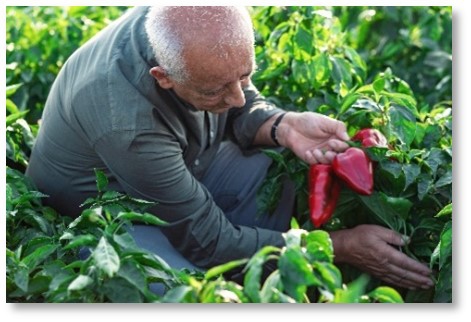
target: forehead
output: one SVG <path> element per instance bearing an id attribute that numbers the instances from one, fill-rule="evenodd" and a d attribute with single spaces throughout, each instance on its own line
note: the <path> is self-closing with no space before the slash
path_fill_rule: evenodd
<path id="1" fill-rule="evenodd" d="M 254 52 L 253 47 L 249 45 L 231 46 L 226 45 L 219 48 L 209 48 L 205 46 L 196 46 L 184 52 L 184 59 L 190 80 L 194 82 L 202 83 L 205 87 L 220 86 L 238 79 L 245 74 L 252 72 L 254 65 Z"/>

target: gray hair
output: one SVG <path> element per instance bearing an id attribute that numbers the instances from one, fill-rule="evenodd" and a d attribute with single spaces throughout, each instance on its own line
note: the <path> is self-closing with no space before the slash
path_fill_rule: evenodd
<path id="1" fill-rule="evenodd" d="M 185 7 L 156 6 L 149 9 L 146 18 L 145 27 L 147 36 L 158 64 L 177 82 L 181 83 L 188 79 L 188 75 L 183 56 L 184 47 L 194 44 L 200 44 L 204 39 L 205 45 L 209 44 L 208 51 L 223 57 L 228 54 L 223 50 L 224 46 L 236 47 L 248 43 L 253 49 L 254 43 L 254 35 L 252 22 L 248 10 L 243 7 L 205 7 L 201 6 Z"/>

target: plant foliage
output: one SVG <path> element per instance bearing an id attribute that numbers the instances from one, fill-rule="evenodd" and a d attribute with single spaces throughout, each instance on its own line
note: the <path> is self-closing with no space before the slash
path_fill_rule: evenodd
<path id="1" fill-rule="evenodd" d="M 157 217 L 145 212 L 150 203 L 109 190 L 106 175 L 96 170 L 97 196 L 84 202 L 82 215 L 73 220 L 43 205 L 44 196 L 23 174 L 39 127 L 42 110 L 52 82 L 69 55 L 89 38 L 125 11 L 127 7 L 7 7 L 6 124 L 6 265 L 7 302 L 184 302 L 283 303 L 452 302 L 452 104 L 451 7 L 253 7 L 249 7 L 256 33 L 256 59 L 259 67 L 252 80 L 267 99 L 288 110 L 318 112 L 345 122 L 350 135 L 363 128 L 377 128 L 388 138 L 389 148 L 368 148 L 367 153 L 375 163 L 375 191 L 370 197 L 360 196 L 344 186 L 333 218 L 320 230 L 315 230 L 308 219 L 307 182 L 308 165 L 286 150 L 281 153 L 266 151 L 273 164 L 258 195 L 260 212 L 273 210 L 281 192 L 281 178 L 288 175 L 295 184 L 298 198 L 292 230 L 285 232 L 286 248 L 265 247 L 249 258 L 215 267 L 204 273 L 173 269 L 158 256 L 138 247 L 128 231 L 136 221 L 152 225 L 166 225 Z M 363 223 L 374 223 L 390 228 L 410 237 L 410 243 L 401 250 L 410 256 L 428 264 L 433 269 L 436 282 L 435 288 L 429 291 L 411 291 L 391 288 L 351 267 L 335 265 L 332 244 L 327 232 L 354 226 Z M 237 267 L 243 268 L 244 277 L 241 284 L 225 279 L 224 274 Z M 266 279 L 262 279 L 262 267 L 268 263 L 276 263 L 276 268 Z M 166 289 L 165 295 L 153 292 L 155 284 Z"/>

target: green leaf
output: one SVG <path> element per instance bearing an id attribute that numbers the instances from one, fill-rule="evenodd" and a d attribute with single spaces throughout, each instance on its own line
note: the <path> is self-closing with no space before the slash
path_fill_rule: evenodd
<path id="1" fill-rule="evenodd" d="M 278 270 L 274 270 L 268 277 L 265 281 L 260 291 L 260 301 L 263 303 L 268 303 L 272 302 L 273 297 L 275 297 L 276 291 L 282 290 L 282 286 L 280 278 L 280 275 Z"/>
<path id="2" fill-rule="evenodd" d="M 392 133 L 391 134 L 395 136 L 404 144 L 408 147 L 412 143 L 416 134 L 416 120 L 414 114 L 407 108 L 402 106 L 394 105 L 389 108 L 390 125 L 389 125 Z"/>
<path id="3" fill-rule="evenodd" d="M 381 77 L 377 79 L 373 82 L 373 89 L 376 94 L 380 94 L 383 90 L 385 85 L 385 81 L 384 77 Z"/>
<path id="4" fill-rule="evenodd" d="M 75 291 L 79 291 L 85 289 L 85 288 L 93 283 L 93 279 L 90 277 L 86 275 L 79 275 L 69 284 L 68 289 L 69 292 Z"/>
<path id="5" fill-rule="evenodd" d="M 430 169 L 431 169 L 432 175 L 434 175 L 439 167 L 444 164 L 448 164 L 448 159 L 445 154 L 441 149 L 437 148 L 432 148 L 429 153 L 425 159 L 425 162 Z"/>
<path id="6" fill-rule="evenodd" d="M 314 69 L 315 76 L 313 80 L 315 82 L 314 87 L 317 88 L 324 85 L 325 81 L 326 83 L 330 76 L 330 68 L 329 61 L 326 54 L 325 53 L 321 53 L 321 54 L 316 55 L 313 60 L 313 64 L 312 65 Z"/>
<path id="7" fill-rule="evenodd" d="M 443 269 L 442 268 L 445 264 L 449 262 L 451 263 L 452 253 L 452 222 L 448 221 L 445 225 L 441 234 L 440 239 L 440 250 L 439 265 L 439 269 Z"/>
<path id="8" fill-rule="evenodd" d="M 25 110 L 14 114 L 8 115 L 6 118 L 6 127 L 13 125 L 16 121 L 23 118 L 28 114 L 29 110 Z"/>
<path id="9" fill-rule="evenodd" d="M 119 269 L 120 265 L 120 259 L 118 255 L 112 245 L 108 243 L 108 241 L 102 236 L 97 246 L 94 250 L 92 255 L 97 267 L 102 271 L 109 277 L 113 277 Z"/>
<path id="10" fill-rule="evenodd" d="M 441 210 L 440 211 L 435 217 L 440 217 L 444 216 L 451 215 L 453 210 L 452 209 L 452 203 L 451 203 L 447 205 Z"/>
<path id="11" fill-rule="evenodd" d="M 193 291 L 192 287 L 187 285 L 180 285 L 175 287 L 168 290 L 162 298 L 161 301 L 163 303 L 184 303 L 186 302 L 186 298 L 190 296 Z"/>
<path id="12" fill-rule="evenodd" d="M 21 195 L 21 197 L 16 201 L 18 205 L 26 204 L 27 203 L 31 201 L 39 201 L 40 198 L 48 197 L 48 196 L 40 192 L 36 191 L 29 191 Z"/>
<path id="13" fill-rule="evenodd" d="M 244 277 L 244 290 L 245 294 L 249 297 L 252 303 L 261 303 L 260 288 L 261 284 L 260 279 L 262 274 L 263 268 L 266 258 L 266 256 L 264 256 L 258 253 L 252 257 L 247 265 L 248 268 Z"/>
<path id="14" fill-rule="evenodd" d="M 48 245 L 42 246 L 38 248 L 30 254 L 24 258 L 20 261 L 32 271 L 35 267 L 47 259 L 51 254 L 55 252 L 58 247 L 58 245 L 50 244 L 52 245 Z"/>
<path id="15" fill-rule="evenodd" d="M 262 149 L 261 151 L 270 158 L 277 163 L 283 165 L 285 168 L 286 166 L 283 155 L 279 152 L 275 150 L 271 149 Z"/>
<path id="16" fill-rule="evenodd" d="M 452 171 L 450 168 L 446 173 L 439 178 L 435 183 L 435 187 L 438 188 L 452 184 Z"/>
<path id="17" fill-rule="evenodd" d="M 281 181 L 278 176 L 276 177 L 267 177 L 264 181 L 261 186 L 258 190 L 256 195 L 257 211 L 257 216 L 268 213 L 268 214 L 272 214 L 275 210 L 281 197 L 283 186 L 282 179 Z"/>
<path id="18" fill-rule="evenodd" d="M 300 84 L 304 84 L 308 82 L 308 81 L 311 77 L 311 71 L 305 61 L 294 59 L 293 59 L 291 63 L 292 74 L 294 78 L 295 81 Z"/>
<path id="19" fill-rule="evenodd" d="M 96 169 L 94 169 L 95 173 L 97 186 L 97 190 L 100 192 L 104 192 L 106 189 L 108 185 L 108 179 L 103 171 Z"/>
<path id="20" fill-rule="evenodd" d="M 359 303 L 369 281 L 369 277 L 366 275 L 362 275 L 352 282 L 344 289 L 339 288 L 335 290 L 335 294 L 333 302 L 336 303 Z"/>
<path id="21" fill-rule="evenodd" d="M 335 84 L 346 83 L 347 87 L 351 87 L 352 83 L 352 69 L 349 63 L 343 58 L 339 57 L 331 56 L 330 59 L 332 63 L 332 71 L 331 75 L 333 79 Z"/>
<path id="22" fill-rule="evenodd" d="M 430 257 L 430 259 L 429 266 L 431 270 L 435 264 L 439 261 L 440 253 L 440 246 L 441 246 L 440 242 L 439 242 L 433 251 Z"/>
<path id="23" fill-rule="evenodd" d="M 133 212 L 122 212 L 118 214 L 117 219 L 135 221 L 137 221 L 158 226 L 163 226 L 168 225 L 168 223 L 160 219 L 154 215 L 149 213 L 144 213 L 144 214 Z"/>
<path id="24" fill-rule="evenodd" d="M 35 275 L 30 281 L 28 287 L 28 292 L 30 296 L 33 295 L 41 295 L 47 291 L 48 291 L 50 282 L 52 278 L 47 276 L 39 275 Z"/>
<path id="25" fill-rule="evenodd" d="M 111 201 L 116 199 L 119 200 L 126 196 L 121 193 L 114 191 L 107 191 L 103 193 L 102 198 L 103 201 Z"/>
<path id="26" fill-rule="evenodd" d="M 15 270 L 13 279 L 17 287 L 21 289 L 22 291 L 26 292 L 28 291 L 29 279 L 29 271 L 28 267 L 22 266 L 20 266 Z"/>
<path id="27" fill-rule="evenodd" d="M 68 228 L 72 229 L 75 228 L 97 227 L 106 227 L 106 222 L 101 213 L 103 208 L 97 206 L 97 208 L 87 209 L 82 212 L 80 216 L 75 219 L 74 221 L 69 224 Z"/>
<path id="28" fill-rule="evenodd" d="M 394 106 L 403 108 L 408 111 L 412 116 L 413 118 L 418 117 L 417 104 L 415 99 L 411 96 L 406 94 L 400 93 L 392 93 L 384 91 L 381 94 L 388 97 L 389 98 L 398 105 L 392 105 Z"/>
<path id="29" fill-rule="evenodd" d="M 345 45 L 343 49 L 344 49 L 346 57 L 352 62 L 355 69 L 357 73 L 360 77 L 362 81 L 364 81 L 366 77 L 367 70 L 367 66 L 365 62 L 358 53 L 358 52 L 353 49 L 353 48 L 346 46 Z"/>
<path id="30" fill-rule="evenodd" d="M 388 172 L 389 173 L 396 179 L 399 178 L 403 171 L 403 167 L 400 163 L 389 160 L 382 160 L 381 163 L 381 169 Z"/>
<path id="31" fill-rule="evenodd" d="M 315 283 L 315 279 L 312 273 L 312 267 L 304 256 L 300 247 L 293 247 L 285 250 L 281 255 L 278 262 L 281 280 L 284 288 L 287 294 L 292 297 L 299 303 L 303 300 L 307 287 Z"/>
<path id="32" fill-rule="evenodd" d="M 451 262 L 447 263 L 440 269 L 437 282 L 435 288 L 435 292 L 433 300 L 434 303 L 452 303 L 452 266 Z"/>
<path id="33" fill-rule="evenodd" d="M 329 234 L 325 231 L 319 230 L 309 232 L 305 239 L 306 241 L 306 255 L 312 265 L 315 262 L 319 261 L 332 263 L 334 256 L 334 252 L 331 239 Z"/>
<path id="34" fill-rule="evenodd" d="M 404 303 L 404 302 L 400 294 L 394 289 L 390 287 L 379 287 L 368 293 L 368 296 L 380 303 Z"/>
<path id="35" fill-rule="evenodd" d="M 404 164 L 403 166 L 403 170 L 405 178 L 405 182 L 404 189 L 405 191 L 409 186 L 410 185 L 416 181 L 421 172 L 421 168 L 419 165 L 415 164 Z"/>
<path id="36" fill-rule="evenodd" d="M 16 114 L 20 112 L 16 104 L 11 100 L 7 98 L 6 100 L 6 104 L 7 116 L 12 114 Z"/>
<path id="37" fill-rule="evenodd" d="M 388 227 L 395 231 L 399 231 L 400 226 L 398 221 L 401 217 L 396 211 L 393 207 L 394 206 L 387 201 L 388 196 L 387 196 L 380 192 L 375 192 L 370 196 L 359 196 L 360 199 L 365 206 L 382 222 Z"/>
<path id="38" fill-rule="evenodd" d="M 300 226 L 298 220 L 293 216 L 290 221 L 290 229 L 300 229 Z"/>
<path id="39" fill-rule="evenodd" d="M 117 274 L 119 276 L 126 280 L 137 289 L 144 294 L 147 292 L 147 284 L 146 277 L 142 269 L 138 265 L 135 261 L 131 260 L 126 260 L 122 262 L 122 263 Z"/>
<path id="40" fill-rule="evenodd" d="M 407 220 L 409 216 L 410 211 L 413 205 L 413 203 L 409 200 L 403 197 L 394 197 L 386 196 L 384 193 L 382 196 L 383 198 L 388 204 L 391 208 L 395 210 L 395 213 L 401 217 L 402 219 Z"/>
<path id="41" fill-rule="evenodd" d="M 423 200 L 423 199 L 427 194 L 430 190 L 432 186 L 432 179 L 429 174 L 421 173 L 418 178 L 417 182 L 418 184 L 417 189 L 418 187 L 418 196 L 419 200 Z"/>
<path id="42" fill-rule="evenodd" d="M 360 109 L 367 111 L 367 112 L 378 113 L 382 112 L 382 107 L 372 100 L 370 99 L 359 98 L 352 106 L 356 108 L 356 109 Z M 360 89 L 358 89 L 357 92 L 360 92 Z M 359 115 L 364 115 L 364 112 L 361 114 Z"/>
<path id="43" fill-rule="evenodd" d="M 20 83 L 18 84 L 17 84 L 6 86 L 6 97 L 9 97 L 13 95 L 17 90 L 19 88 L 24 84 Z"/>
<path id="44" fill-rule="evenodd" d="M 310 55 L 312 54 L 313 44 L 313 38 L 312 33 L 308 30 L 301 24 L 300 23 L 296 29 L 296 32 L 294 36 L 294 39 L 297 46 L 294 48 L 302 50 L 306 55 Z"/>
<path id="45" fill-rule="evenodd" d="M 125 233 L 119 234 L 114 234 L 113 236 L 113 240 L 124 250 L 131 250 L 135 251 L 140 250 L 140 249 L 136 243 L 135 240 L 132 235 L 126 232 Z"/>
<path id="46" fill-rule="evenodd" d="M 283 237 L 285 241 L 286 247 L 292 247 L 299 246 L 301 245 L 301 241 L 304 235 L 308 234 L 305 230 L 301 229 L 291 229 L 287 232 L 282 234 Z"/>
<path id="47" fill-rule="evenodd" d="M 86 234 L 84 235 L 80 235 L 73 237 L 73 239 L 62 249 L 66 250 L 71 249 L 78 247 L 89 246 L 96 245 L 97 241 L 97 237 L 91 234 Z"/>
<path id="48" fill-rule="evenodd" d="M 315 262 L 312 264 L 314 275 L 317 279 L 316 282 L 321 284 L 320 287 L 329 290 L 332 294 L 337 289 L 342 287 L 342 276 L 340 270 L 333 264 L 329 262 Z"/>
<path id="49" fill-rule="evenodd" d="M 247 263 L 249 259 L 240 259 L 238 260 L 234 260 L 217 266 L 213 267 L 206 272 L 205 275 L 205 279 L 209 280 L 227 272 L 233 269 L 241 266 Z"/>
<path id="50" fill-rule="evenodd" d="M 55 292 L 59 290 L 60 289 L 68 289 L 68 285 L 76 278 L 75 274 L 68 272 L 64 273 L 64 271 L 53 276 L 51 281 L 49 285 L 49 292 Z"/>
<path id="51" fill-rule="evenodd" d="M 362 97 L 360 96 L 361 95 L 354 92 L 353 93 L 349 93 L 344 97 L 339 111 L 339 115 L 341 115 L 347 111 L 358 99 L 358 98 Z"/>
<path id="52" fill-rule="evenodd" d="M 430 233 L 439 233 L 443 229 L 443 225 L 442 221 L 437 219 L 433 217 L 423 217 L 418 224 L 415 224 L 415 230 L 422 229 L 426 230 Z"/>

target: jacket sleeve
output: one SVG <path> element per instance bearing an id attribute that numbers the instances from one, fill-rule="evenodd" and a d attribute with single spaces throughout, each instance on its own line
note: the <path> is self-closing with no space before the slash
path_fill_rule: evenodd
<path id="1" fill-rule="evenodd" d="M 247 154 L 258 148 L 252 145 L 258 130 L 264 122 L 274 115 L 284 111 L 282 109 L 267 101 L 265 97 L 261 95 L 254 85 L 251 84 L 244 90 L 246 101 L 245 107 L 238 109 L 232 109 L 229 111 L 228 122 L 228 126 L 226 132 L 229 137 Z"/>
<path id="2" fill-rule="evenodd" d="M 193 177 L 186 167 L 182 157 L 182 152 L 178 144 L 171 137 L 165 138 L 165 132 L 160 133 L 154 130 L 137 134 L 124 131 L 111 133 L 102 137 L 95 145 L 95 149 L 110 170 L 127 193 L 132 196 L 152 201 L 157 203 L 150 211 L 158 217 L 168 222 L 168 226 L 162 227 L 163 232 L 176 249 L 197 266 L 204 267 L 209 267 L 227 262 L 231 260 L 250 257 L 259 249 L 266 245 L 273 245 L 281 247 L 284 243 L 281 233 L 256 227 L 236 226 L 229 222 L 220 208 L 216 205 L 207 189 Z"/>

